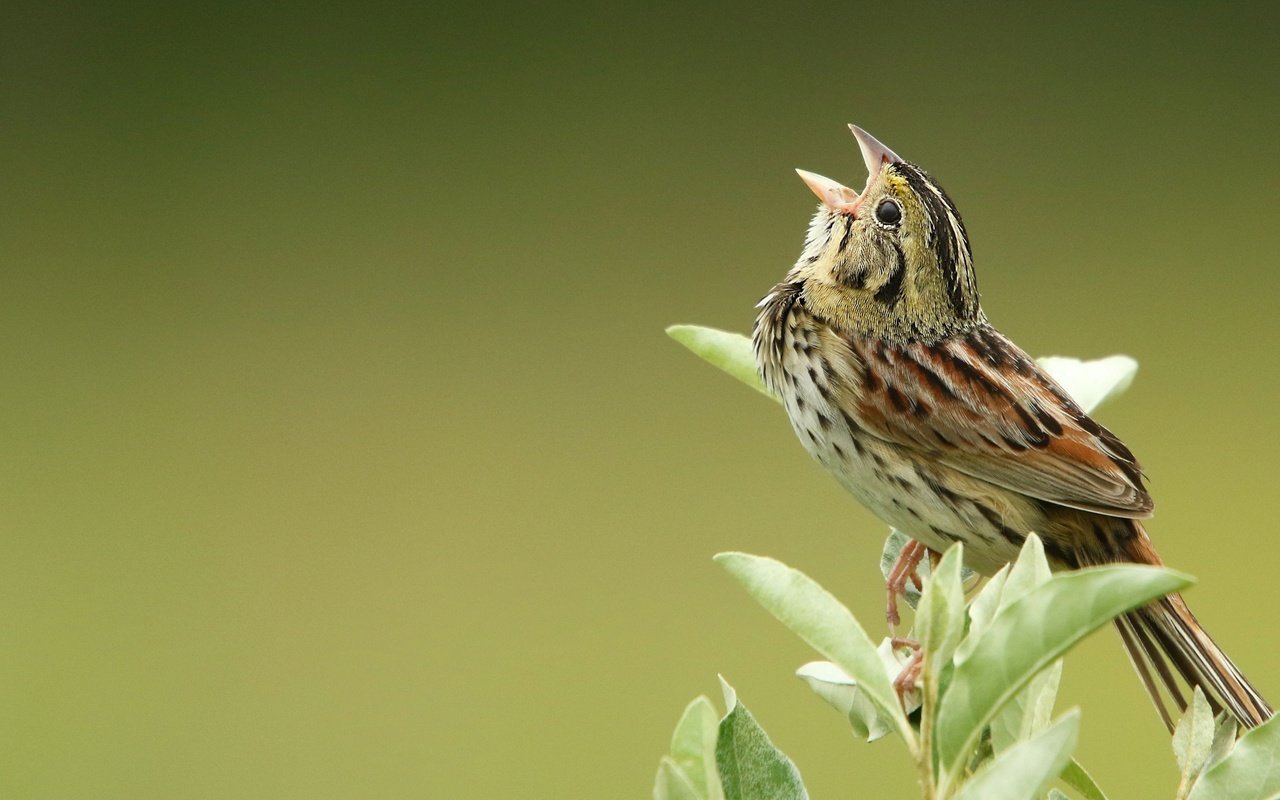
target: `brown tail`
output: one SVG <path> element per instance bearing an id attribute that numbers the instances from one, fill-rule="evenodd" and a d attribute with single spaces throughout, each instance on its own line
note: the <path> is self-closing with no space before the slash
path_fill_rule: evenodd
<path id="1" fill-rule="evenodd" d="M 1199 686 L 1216 713 L 1225 708 L 1245 727 L 1254 727 L 1270 719 L 1273 713 L 1270 706 L 1199 624 L 1179 595 L 1171 595 L 1117 619 L 1116 624 L 1131 659 L 1165 724 L 1172 730 L 1176 720 L 1170 714 L 1152 672 L 1152 667 L 1178 710 L 1185 710 L 1186 705 L 1170 667 L 1190 686 Z"/>
<path id="2" fill-rule="evenodd" d="M 1216 714 L 1224 708 L 1244 727 L 1254 727 L 1270 719 L 1274 713 L 1269 705 L 1201 626 L 1179 595 L 1173 594 L 1124 615 L 1115 621 L 1132 662 L 1164 722 L 1172 732 L 1176 721 L 1166 706 L 1161 690 L 1161 684 L 1179 711 L 1185 710 L 1187 704 L 1175 678 L 1175 672 L 1187 685 L 1200 687 Z M 1145 533 L 1138 528 L 1139 533 L 1122 546 L 1130 560 L 1140 563 L 1161 564 Z"/>

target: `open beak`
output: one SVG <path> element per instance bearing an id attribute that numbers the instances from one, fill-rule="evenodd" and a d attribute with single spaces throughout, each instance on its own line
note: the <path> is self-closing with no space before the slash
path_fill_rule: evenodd
<path id="1" fill-rule="evenodd" d="M 855 191 L 829 178 L 797 168 L 796 172 L 821 201 L 825 205 L 833 211 L 849 213 L 855 209 L 860 195 Z"/>
<path id="2" fill-rule="evenodd" d="M 853 124 L 847 125 L 858 142 L 869 176 L 869 182 L 879 175 L 885 163 L 900 163 L 905 161 L 895 153 L 864 130 Z"/>
<path id="3" fill-rule="evenodd" d="M 820 175 L 803 170 L 797 169 L 799 175 L 824 205 L 836 212 L 854 214 L 860 201 L 860 196 L 858 192 L 835 181 Z M 855 125 L 850 123 L 849 127 L 857 141 L 868 172 L 867 187 L 878 177 L 884 165 L 888 163 L 899 163 L 904 160 L 868 133 Z"/>

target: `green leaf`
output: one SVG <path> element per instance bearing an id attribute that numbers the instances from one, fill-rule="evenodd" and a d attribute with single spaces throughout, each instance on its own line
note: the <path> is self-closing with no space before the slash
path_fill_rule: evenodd
<path id="1" fill-rule="evenodd" d="M 805 800 L 808 796 L 798 771 L 790 759 L 778 750 L 747 709 L 739 702 L 732 687 L 721 678 L 727 712 L 719 725 L 716 749 L 716 761 L 726 800 Z"/>
<path id="2" fill-rule="evenodd" d="M 893 720 L 887 718 L 850 676 L 836 665 L 827 661 L 814 661 L 801 666 L 795 673 L 821 698 L 846 717 L 855 735 L 869 742 L 879 739 L 895 730 Z M 895 678 L 910 659 L 909 650 L 894 648 L 891 639 L 885 638 L 877 649 L 889 680 Z M 904 703 L 906 713 L 911 714 L 921 703 L 919 690 L 905 692 Z"/>
<path id="3" fill-rule="evenodd" d="M 969 610 L 971 622 L 969 633 L 956 652 L 955 660 L 958 664 L 966 659 L 980 640 L 982 634 L 999 611 L 1018 599 L 1031 589 L 1047 581 L 1051 575 L 1040 538 L 1032 533 L 1024 543 L 1017 559 L 1011 564 L 1001 568 L 988 582 L 970 606 Z"/>
<path id="4" fill-rule="evenodd" d="M 668 335 L 708 362 L 769 397 L 774 397 L 765 387 L 757 371 L 751 340 L 743 335 L 695 325 L 674 325 L 665 329 Z"/>
<path id="5" fill-rule="evenodd" d="M 1280 723 L 1275 718 L 1248 732 L 1238 741 L 1230 754 L 1214 766 L 1205 771 L 1197 781 L 1189 796 L 1191 800 L 1255 800 L 1259 798 L 1272 798 L 1280 793 Z"/>
<path id="6" fill-rule="evenodd" d="M 855 681 L 836 665 L 826 661 L 814 661 L 803 665 L 795 672 L 817 695 L 846 717 L 856 737 L 864 739 L 869 742 L 883 737 L 894 730 L 893 722 L 886 719 L 879 709 L 857 685 Z"/>
<path id="7" fill-rule="evenodd" d="M 665 756 L 661 760 L 655 780 L 653 795 L 654 800 L 704 800 L 705 796 L 699 793 L 688 776 L 672 758 Z"/>
<path id="8" fill-rule="evenodd" d="M 1036 675 L 1029 682 L 1027 688 L 1016 694 L 997 714 L 991 722 L 992 749 L 999 752 L 1041 730 L 1051 721 L 1062 670 L 1062 661 L 1058 660 Z M 999 598 L 996 613 L 1011 605 L 1034 588 L 1047 582 L 1052 576 L 1039 536 L 1032 534 L 1028 538 L 1010 569 Z"/>
<path id="9" fill-rule="evenodd" d="M 1074 710 L 1064 715 L 1055 723 L 1030 739 L 1020 742 L 998 756 L 964 785 L 956 796 L 956 800 L 1024 800 L 1038 796 L 1043 789 L 1060 774 L 1069 761 L 1077 742 L 1080 712 Z"/>
<path id="10" fill-rule="evenodd" d="M 673 734 L 670 747 L 671 758 L 694 788 L 698 798 L 709 800 L 720 800 L 723 796 L 720 788 L 715 761 L 715 752 L 718 724 L 718 716 L 710 700 L 704 696 L 699 696 L 687 706 Z"/>
<path id="11" fill-rule="evenodd" d="M 1110 565 L 1057 574 L 999 612 L 965 660 L 957 665 L 938 717 L 936 738 L 943 774 L 954 774 L 996 712 L 1040 670 L 1061 656 L 1082 638 L 1118 615 L 1190 584 L 1190 578 L 1165 568 L 1136 565 Z"/>
<path id="12" fill-rule="evenodd" d="M 958 663 L 966 659 L 989 625 L 999 609 L 1003 589 L 1010 566 L 1004 565 L 985 584 L 971 603 L 968 610 L 970 619 L 968 633 L 957 649 L 954 659 Z"/>
<path id="13" fill-rule="evenodd" d="M 1055 788 L 1051 788 L 1048 793 L 1047 800 L 1070 800 L 1069 796 Z"/>
<path id="14" fill-rule="evenodd" d="M 1224 712 L 1216 719 L 1214 738 L 1204 770 L 1209 769 L 1227 757 L 1235 746 L 1239 726 L 1236 720 L 1228 713 Z"/>
<path id="15" fill-rule="evenodd" d="M 1172 740 L 1172 746 L 1180 771 L 1180 781 L 1176 796 L 1177 800 L 1185 799 L 1209 757 L 1214 738 L 1215 727 L 1213 713 L 1200 687 L 1196 686 L 1193 691 L 1192 703 L 1177 724 Z"/>
<path id="16" fill-rule="evenodd" d="M 1060 778 L 1063 782 L 1072 788 L 1086 800 L 1108 800 L 1107 796 L 1093 778 L 1078 761 L 1072 759 L 1061 773 Z"/>
<path id="17" fill-rule="evenodd" d="M 925 586 L 916 618 L 916 630 L 925 655 L 930 675 L 935 676 L 949 663 L 964 632 L 965 605 L 960 573 L 963 556 L 963 546 L 957 543 L 947 550 L 930 580 Z"/>
<path id="18" fill-rule="evenodd" d="M 1090 412 L 1106 400 L 1123 392 L 1130 386 L 1136 373 L 1138 365 L 1134 359 L 1123 355 L 1114 355 L 1106 358 L 1084 361 L 1073 358 L 1051 356 L 1037 359 L 1038 364 L 1063 386 L 1084 411 Z"/>
<path id="19" fill-rule="evenodd" d="M 735 577 L 760 604 L 807 643 L 846 672 L 908 742 L 914 742 L 914 734 L 898 702 L 880 657 L 865 632 L 848 609 L 808 576 L 771 558 L 731 552 L 717 555 L 714 559 Z"/>
<path id="20" fill-rule="evenodd" d="M 1059 659 L 1039 673 L 1028 683 L 1027 688 L 1016 694 L 996 715 L 990 725 L 993 749 L 998 753 L 1044 729 L 1051 721 L 1063 668 L 1063 661 Z"/>
<path id="21" fill-rule="evenodd" d="M 1012 564 L 1000 598 L 998 611 L 1008 607 L 1027 594 L 1030 590 L 1047 582 L 1053 576 L 1044 553 L 1043 543 L 1038 535 L 1032 534 L 1027 537 L 1017 559 Z"/>

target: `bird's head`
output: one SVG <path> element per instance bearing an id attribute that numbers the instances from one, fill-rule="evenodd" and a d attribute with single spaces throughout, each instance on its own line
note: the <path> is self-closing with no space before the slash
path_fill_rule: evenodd
<path id="1" fill-rule="evenodd" d="M 805 305 L 838 329 L 850 333 L 896 339 L 938 339 L 969 328 L 983 321 L 970 248 L 963 223 L 951 199 L 925 171 L 903 159 L 860 128 L 850 125 L 870 174 L 861 193 L 828 178 L 801 170 L 796 171 L 822 202 L 810 225 L 801 257 L 787 279 L 801 284 Z"/>

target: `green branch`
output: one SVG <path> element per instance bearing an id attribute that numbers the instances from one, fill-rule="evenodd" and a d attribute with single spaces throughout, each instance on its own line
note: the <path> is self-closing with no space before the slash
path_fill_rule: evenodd
<path id="1" fill-rule="evenodd" d="M 1072 756 L 1080 732 L 1081 714 L 1075 709 L 1053 718 L 1064 655 L 1087 635 L 1124 613 L 1191 584 L 1191 578 L 1168 569 L 1138 565 L 1112 565 L 1051 574 L 1039 538 L 1032 534 L 1017 559 L 973 592 L 976 576 L 962 568 L 963 547 L 954 545 L 933 571 L 922 563 L 923 591 L 907 593 L 907 603 L 916 610 L 913 636 L 923 649 L 920 683 L 900 698 L 893 685 L 911 653 L 886 637 L 877 646 L 846 606 L 802 572 L 770 558 L 740 553 L 722 553 L 715 558 L 766 610 L 828 660 L 808 663 L 797 671 L 818 696 L 844 715 L 854 732 L 868 741 L 897 733 L 916 762 L 923 796 L 931 800 L 1017 800 L 1067 797 L 1055 783 L 1085 800 L 1106 800 L 1106 795 Z M 808 796 L 797 768 L 774 744 L 723 678 L 726 713 L 719 721 L 709 700 L 700 697 L 688 706 L 672 738 L 670 754 L 661 759 L 654 787 L 654 800 L 799 800 Z M 1198 689 L 1172 741 L 1180 770 L 1175 800 L 1253 800 L 1280 795 L 1280 725 L 1272 721 L 1236 740 L 1236 726 L 1226 718 L 1216 721 Z M 1088 410 L 1127 389 L 1138 365 L 1125 355 L 1090 361 L 1053 357 L 1038 361 Z M 682 324 L 666 332 L 702 358 L 768 396 L 756 372 L 750 341 L 742 335 Z M 891 564 L 908 539 L 894 530 L 887 539 L 881 564 Z"/>

